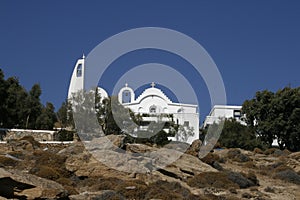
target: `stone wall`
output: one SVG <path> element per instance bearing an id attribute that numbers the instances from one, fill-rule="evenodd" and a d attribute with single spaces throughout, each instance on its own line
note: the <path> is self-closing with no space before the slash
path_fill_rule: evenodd
<path id="1" fill-rule="evenodd" d="M 37 130 L 19 129 L 0 129 L 0 140 L 7 141 L 14 139 L 19 139 L 25 136 L 27 136 L 29 135 L 34 137 L 36 141 L 53 141 L 55 137 L 55 136 L 58 131 L 41 130 Z"/>

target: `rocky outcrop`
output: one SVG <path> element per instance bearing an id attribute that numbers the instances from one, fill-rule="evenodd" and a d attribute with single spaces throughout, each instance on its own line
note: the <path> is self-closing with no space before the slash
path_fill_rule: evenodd
<path id="1" fill-rule="evenodd" d="M 88 142 L 76 142 L 66 145 L 55 145 L 41 144 L 30 138 L 25 138 L 0 145 L 0 199 L 6 198 L 21 199 L 133 199 L 239 199 L 243 198 L 262 199 L 296 199 L 299 195 L 299 169 L 300 153 L 279 154 L 280 156 L 269 155 L 247 151 L 240 149 L 216 149 L 200 160 L 196 153 L 201 143 L 196 141 L 188 148 L 187 144 L 181 143 L 171 143 L 163 147 L 141 144 L 128 144 L 122 135 L 117 136 L 112 135 L 105 137 L 97 138 Z M 188 153 L 183 152 L 187 149 Z"/>
<path id="2" fill-rule="evenodd" d="M 30 199 L 39 198 L 56 198 L 63 197 L 68 195 L 65 189 L 59 184 L 53 181 L 45 179 L 26 173 L 16 170 L 6 170 L 0 167 L 0 183 L 1 187 L 0 192 L 0 196 L 7 198 L 21 198 L 25 199 L 26 198 Z"/>

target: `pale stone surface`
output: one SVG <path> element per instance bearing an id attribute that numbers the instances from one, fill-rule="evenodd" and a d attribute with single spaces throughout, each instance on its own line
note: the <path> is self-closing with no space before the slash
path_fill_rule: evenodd
<path id="1" fill-rule="evenodd" d="M 2 168 L 0 168 L 0 179 L 8 177 L 17 182 L 33 186 L 34 187 L 26 190 L 20 191 L 18 193 L 26 196 L 29 198 L 33 198 L 31 197 L 38 198 L 55 198 L 62 194 L 66 193 L 66 192 L 63 187 L 59 184 L 53 181 L 42 178 L 36 176 L 31 174 L 25 173 L 21 171 L 10 169 L 12 170 L 6 170 Z"/>

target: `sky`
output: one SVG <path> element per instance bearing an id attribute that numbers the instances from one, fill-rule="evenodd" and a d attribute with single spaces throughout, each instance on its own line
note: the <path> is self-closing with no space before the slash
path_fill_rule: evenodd
<path id="1" fill-rule="evenodd" d="M 57 110 L 66 98 L 71 75 L 76 60 L 81 57 L 83 53 L 87 55 L 101 42 L 114 35 L 133 28 L 150 27 L 159 27 L 171 29 L 182 33 L 192 38 L 204 47 L 217 66 L 224 82 L 228 105 L 241 105 L 245 100 L 253 98 L 256 92 L 265 89 L 276 91 L 286 86 L 300 87 L 300 11 L 300 2 L 296 0 L 285 1 L 273 0 L 266 1 L 254 0 L 250 1 L 228 0 L 224 1 L 220 0 L 203 1 L 199 0 L 183 1 L 172 0 L 154 1 L 129 0 L 125 1 L 50 1 L 25 1 L 3 0 L 0 3 L 0 68 L 4 71 L 6 78 L 13 76 L 18 77 L 21 84 L 29 90 L 33 84 L 40 83 L 42 90 L 41 102 L 52 102 Z M 196 77 L 193 72 L 185 61 L 170 53 L 157 50 L 148 50 L 130 53 L 119 58 L 110 67 L 102 80 L 107 90 L 110 90 L 117 80 L 125 71 L 121 66 L 127 65 L 128 71 L 130 67 L 147 63 L 160 63 L 171 66 L 175 66 L 191 80 L 193 87 L 196 91 L 200 109 L 201 122 L 209 112 L 212 106 L 207 88 L 200 76 Z"/>

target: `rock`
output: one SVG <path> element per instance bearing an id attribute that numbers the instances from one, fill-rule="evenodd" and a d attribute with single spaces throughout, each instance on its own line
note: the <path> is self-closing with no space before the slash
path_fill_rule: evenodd
<path id="1" fill-rule="evenodd" d="M 84 145 L 87 151 L 104 150 L 115 150 L 121 148 L 123 148 L 124 144 L 125 135 L 106 135 L 108 136 L 103 136 L 98 138 L 94 138 L 93 140 L 88 142 L 84 142 Z"/>
<path id="2" fill-rule="evenodd" d="M 45 179 L 26 173 L 16 170 L 5 170 L 2 168 L 0 168 L 0 183 L 1 187 L 0 192 L 0 196 L 8 198 L 21 198 L 22 196 L 30 199 L 39 198 L 52 198 L 66 197 L 67 194 L 64 188 L 59 184 L 53 181 Z M 5 188 L 2 187 L 5 186 Z"/>
<path id="3" fill-rule="evenodd" d="M 82 142 L 75 142 L 70 145 L 70 146 L 63 149 L 58 152 L 59 155 L 67 155 L 67 156 L 71 155 L 78 154 L 82 153 L 85 149 L 85 148 Z"/>
<path id="4" fill-rule="evenodd" d="M 202 144 L 202 141 L 198 139 L 196 140 L 194 140 L 191 145 L 187 150 L 186 153 L 194 156 L 198 157 L 199 152 Z"/>
<path id="5" fill-rule="evenodd" d="M 96 157 L 92 156 L 86 152 L 87 153 L 82 153 L 77 155 L 73 155 L 68 158 L 65 163 L 66 169 L 71 172 L 74 172 L 76 176 L 83 177 L 97 177 L 101 176 L 108 177 L 114 177 L 127 176 L 128 174 L 123 172 L 119 170 L 115 170 L 114 171 L 113 166 L 106 165 L 95 158 Z M 114 157 L 113 155 L 111 159 L 108 158 L 109 163 L 105 163 L 107 164 L 112 163 L 114 164 L 114 166 L 120 165 L 120 169 L 124 169 L 126 167 L 122 160 L 120 159 L 120 155 L 116 154 Z M 106 154 L 104 152 L 101 159 L 104 160 L 109 156 L 110 152 L 107 151 Z M 100 156 L 102 155 L 97 155 Z"/>
<path id="6" fill-rule="evenodd" d="M 295 152 L 290 154 L 288 157 L 292 159 L 296 160 L 300 162 L 300 150 L 299 152 Z"/>
<path id="7" fill-rule="evenodd" d="M 159 149 L 157 148 L 142 144 L 127 144 L 126 147 L 126 151 L 129 152 L 134 153 L 138 153 L 142 154 L 149 153 L 155 151 L 156 151 Z"/>
<path id="8" fill-rule="evenodd" d="M 72 200 L 84 200 L 107 199 L 114 199 L 125 200 L 125 198 L 119 194 L 114 191 L 110 190 L 101 190 L 103 191 L 93 192 L 84 192 L 80 194 L 76 195 L 73 195 L 69 196 L 69 199 Z"/>
<path id="9" fill-rule="evenodd" d="M 108 135 L 106 136 L 113 144 L 114 145 L 119 148 L 123 148 L 125 144 L 124 145 L 124 140 L 126 136 L 127 135 Z"/>
<path id="10" fill-rule="evenodd" d="M 217 170 L 205 163 L 198 159 L 198 158 L 188 154 L 183 154 L 180 158 L 171 164 L 168 165 L 158 170 L 159 173 L 154 173 L 157 175 L 161 176 L 162 181 L 163 180 L 169 180 L 168 176 L 169 177 L 179 180 L 183 181 L 197 174 L 204 172 L 217 172 Z"/>

